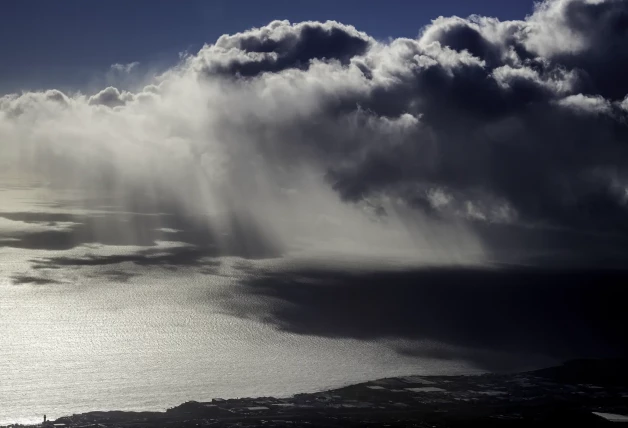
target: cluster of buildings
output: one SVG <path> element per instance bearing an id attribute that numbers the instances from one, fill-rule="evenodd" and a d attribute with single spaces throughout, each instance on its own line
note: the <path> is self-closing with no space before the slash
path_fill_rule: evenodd
<path id="1" fill-rule="evenodd" d="M 94 412 L 63 418 L 37 425 L 38 428 L 134 427 L 233 427 L 256 426 L 276 427 L 337 426 L 360 424 L 366 425 L 411 426 L 447 426 L 449 420 L 468 420 L 471 424 L 489 419 L 504 426 L 513 421 L 559 418 L 582 420 L 587 418 L 610 423 L 628 421 L 628 386 L 600 386 L 588 383 L 564 383 L 530 373 L 513 375 L 449 376 L 434 376 L 430 377 L 412 376 L 383 379 L 320 393 L 300 394 L 287 398 L 262 397 L 258 398 L 214 399 L 209 402 L 188 402 L 164 412 Z"/>

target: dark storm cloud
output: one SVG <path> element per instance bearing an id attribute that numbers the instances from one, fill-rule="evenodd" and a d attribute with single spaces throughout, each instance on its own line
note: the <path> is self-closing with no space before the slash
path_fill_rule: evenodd
<path id="1" fill-rule="evenodd" d="M 564 2 L 562 19 L 565 29 L 569 31 L 572 37 L 582 40 L 583 46 L 579 52 L 558 52 L 551 58 L 556 62 L 571 68 L 578 68 L 584 71 L 587 78 L 586 89 L 589 93 L 597 94 L 612 100 L 622 100 L 628 93 L 628 80 L 625 76 L 628 69 L 628 51 L 626 47 L 628 43 L 628 2 L 621 0 L 609 0 L 601 2 L 586 2 L 578 1 Z"/>
<path id="2" fill-rule="evenodd" d="M 307 22 L 292 25 L 287 21 L 275 21 L 263 28 L 233 35 L 224 35 L 213 45 L 206 50 L 204 70 L 208 74 L 254 76 L 264 72 L 276 72 L 291 68 L 307 69 L 311 60 L 315 59 L 326 60 L 337 60 L 347 65 L 352 57 L 363 54 L 372 42 L 365 34 L 357 31 L 352 27 L 329 21 L 325 23 Z"/>
<path id="3" fill-rule="evenodd" d="M 191 156 L 206 176 L 218 176 L 220 191 L 257 214 L 263 204 L 275 205 L 273 189 L 289 187 L 301 177 L 301 165 L 323 174 L 345 202 L 365 204 L 384 217 L 384 206 L 410 207 L 440 218 L 583 229 L 598 231 L 625 231 L 628 225 L 628 76 L 627 2 L 619 0 L 549 0 L 539 3 L 525 20 L 505 21 L 480 16 L 437 18 L 413 39 L 376 40 L 350 26 L 330 21 L 324 23 L 275 21 L 266 26 L 219 38 L 159 77 L 141 92 L 131 93 L 109 87 L 91 97 L 33 93 L 0 98 L 0 118 L 9 117 L 6 140 L 27 137 L 36 140 L 72 141 L 60 153 L 50 175 L 59 176 L 87 158 L 75 150 L 83 149 L 92 156 L 80 173 L 128 189 L 131 185 L 118 177 L 123 171 L 159 195 L 168 194 L 171 199 L 201 200 L 194 191 L 182 192 L 194 179 L 177 181 L 189 168 Z M 27 111 L 39 105 L 37 133 L 31 131 L 30 118 L 12 119 L 14 112 Z M 258 171 L 271 190 L 261 196 Z M 60 100 L 73 105 L 59 113 Z M 40 150 L 41 157 L 48 163 L 50 150 Z M 178 159 L 164 153 L 178 153 Z"/>
<path id="4" fill-rule="evenodd" d="M 502 22 L 488 17 L 440 18 L 424 29 L 418 39 L 398 39 L 383 45 L 342 26 L 309 23 L 292 26 L 282 23 L 223 38 L 199 54 L 207 69 L 218 70 L 249 77 L 272 71 L 281 76 L 285 69 L 318 57 L 328 66 L 303 69 L 304 79 L 345 80 L 342 90 L 320 94 L 324 107 L 315 114 L 272 127 L 281 129 L 276 135 L 306 135 L 293 142 L 318 149 L 332 184 L 345 200 L 358 201 L 380 194 L 397 197 L 412 205 L 442 214 L 447 211 L 489 221 L 508 211 L 500 220 L 573 227 L 623 229 L 627 228 L 628 102 L 622 100 L 628 95 L 627 1 L 555 0 L 539 4 L 533 14 L 525 20 Z M 429 191 L 438 190 L 448 195 L 448 202 L 437 206 L 430 202 Z M 257 129 L 267 129 L 269 124 L 260 124 Z"/>

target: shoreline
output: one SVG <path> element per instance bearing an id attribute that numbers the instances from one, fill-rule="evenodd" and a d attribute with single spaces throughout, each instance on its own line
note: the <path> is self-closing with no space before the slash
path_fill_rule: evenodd
<path id="1" fill-rule="evenodd" d="M 44 412 L 48 417 L 49 422 L 65 418 L 71 415 L 85 415 L 95 413 L 117 412 L 133 414 L 156 413 L 164 413 L 171 409 L 176 408 L 190 402 L 197 402 L 201 403 L 210 402 L 214 399 L 235 400 L 249 400 L 258 397 L 271 397 L 281 399 L 288 399 L 300 395 L 325 393 L 326 392 L 364 384 L 384 379 L 390 379 L 415 376 L 428 377 L 432 376 L 443 377 L 478 376 L 493 373 L 488 370 L 462 370 L 452 374 L 419 374 L 410 371 L 406 373 L 379 378 L 369 378 L 354 380 L 342 380 L 321 386 L 316 386 L 309 388 L 303 388 L 297 392 L 284 394 L 266 394 L 242 396 L 233 396 L 229 395 L 220 397 L 205 397 L 182 400 L 162 405 L 154 405 L 146 407 L 138 406 L 133 406 L 126 408 L 115 408 L 111 409 L 103 408 L 98 408 L 76 411 Z M 21 419 L 9 421 L 5 418 L 5 420 L 0 422 L 0 428 L 15 427 L 42 427 L 42 414 L 31 417 L 22 417 Z M 500 374 L 513 373 L 520 373 L 514 370 L 509 372 L 499 372 Z"/>
<path id="2" fill-rule="evenodd" d="M 560 415 L 561 420 L 576 415 L 579 419 L 591 417 L 593 423 L 601 417 L 592 412 L 628 414 L 628 359 L 607 359 L 603 360 L 571 360 L 559 366 L 527 372 L 500 374 L 491 373 L 447 376 L 406 376 L 378 379 L 319 392 L 298 394 L 288 397 L 247 397 L 228 399 L 215 398 L 207 402 L 189 401 L 163 411 L 94 411 L 61 417 L 43 424 L 10 424 L 2 427 L 99 427 L 234 426 L 275 426 L 328 425 L 341 426 L 376 421 L 393 426 L 406 426 L 428 420 L 435 426 L 445 426 L 455 420 L 457 424 L 496 423 L 500 426 L 534 419 L 549 420 L 557 417 L 557 409 L 565 410 Z"/>

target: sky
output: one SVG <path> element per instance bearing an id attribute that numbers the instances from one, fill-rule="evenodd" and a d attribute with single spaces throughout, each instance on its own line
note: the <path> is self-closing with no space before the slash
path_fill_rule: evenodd
<path id="1" fill-rule="evenodd" d="M 101 2 L 74 0 L 59 2 L 24 0 L 7 0 L 0 5 L 0 37 L 4 42 L 0 43 L 0 93 L 52 87 L 69 90 L 94 89 L 102 83 L 103 76 L 112 64 L 138 62 L 145 68 L 164 69 L 177 61 L 179 52 L 195 53 L 206 43 L 213 43 L 221 34 L 229 34 L 265 25 L 274 19 L 286 19 L 296 23 L 305 20 L 333 20 L 352 25 L 378 39 L 393 37 L 417 37 L 419 29 L 438 16 L 467 16 L 473 14 L 498 17 L 503 20 L 522 19 L 533 11 L 533 0 L 454 0 L 426 1 L 399 0 L 381 1 L 368 0 L 318 1 L 275 0 L 264 2 L 249 0 L 184 1 L 144 0 L 129 1 L 115 0 Z"/>
<path id="2" fill-rule="evenodd" d="M 624 0 L 546 0 L 534 6 L 520 2 L 417 2 L 379 3 L 271 2 L 272 8 L 259 9 L 261 3 L 178 2 L 176 10 L 162 2 L 141 3 L 49 2 L 28 10 L 29 2 L 6 3 L 1 84 L 21 92 L 0 97 L 0 165 L 2 173 L 33 177 L 55 191 L 80 188 L 98 206 L 113 205 L 124 211 L 170 213 L 176 217 L 149 233 L 136 224 L 129 234 L 127 222 L 116 223 L 117 233 L 86 222 L 52 232 L 77 235 L 64 242 L 71 246 L 101 240 L 146 245 L 160 240 L 159 228 L 189 230 L 186 242 L 196 245 L 217 238 L 227 254 L 278 254 L 311 238 L 328 249 L 382 249 L 384 243 L 396 254 L 417 251 L 420 257 L 441 262 L 476 261 L 532 245 L 538 250 L 552 246 L 598 261 L 600 247 L 611 253 L 605 260 L 623 256 L 628 234 L 628 52 L 628 3 Z M 37 224 L 35 238 L 9 242 L 35 249 L 44 244 Z M 614 244 L 589 245 L 582 236 L 613 236 Z"/>
<path id="3" fill-rule="evenodd" d="M 80 286 L 93 276 L 142 296 L 126 284 L 142 274 L 150 285 L 163 271 L 223 279 L 231 274 L 241 285 L 224 309 L 242 318 L 264 320 L 292 333 L 334 337 L 427 339 L 457 345 L 548 351 L 563 356 L 575 334 L 580 357 L 610 338 L 609 349 L 625 351 L 625 319 L 617 292 L 626 279 L 603 269 L 628 267 L 628 0 L 544 0 L 535 8 L 525 1 L 327 1 L 126 1 L 0 1 L 0 95 L 0 127 L 0 279 L 22 294 L 21 285 Z M 600 274 L 555 273 L 575 269 L 601 270 Z M 385 273 L 439 267 L 408 276 Z M 271 302 L 256 310 L 258 298 Z"/>

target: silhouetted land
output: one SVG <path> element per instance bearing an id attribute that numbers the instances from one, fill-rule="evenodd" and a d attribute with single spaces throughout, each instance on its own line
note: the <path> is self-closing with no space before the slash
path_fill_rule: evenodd
<path id="1" fill-rule="evenodd" d="M 271 397 L 228 399 L 215 399 L 210 402 L 188 402 L 164 412 L 92 412 L 60 418 L 46 425 L 70 427 L 236 427 L 253 426 L 276 427 L 311 427 L 315 426 L 338 427 L 368 426 L 459 427 L 481 426 L 486 427 L 563 426 L 608 426 L 610 422 L 594 413 L 628 415 L 628 359 L 574 360 L 557 367 L 516 374 L 489 374 L 473 376 L 412 376 L 377 380 L 320 393 L 302 394 L 280 399 Z"/>

